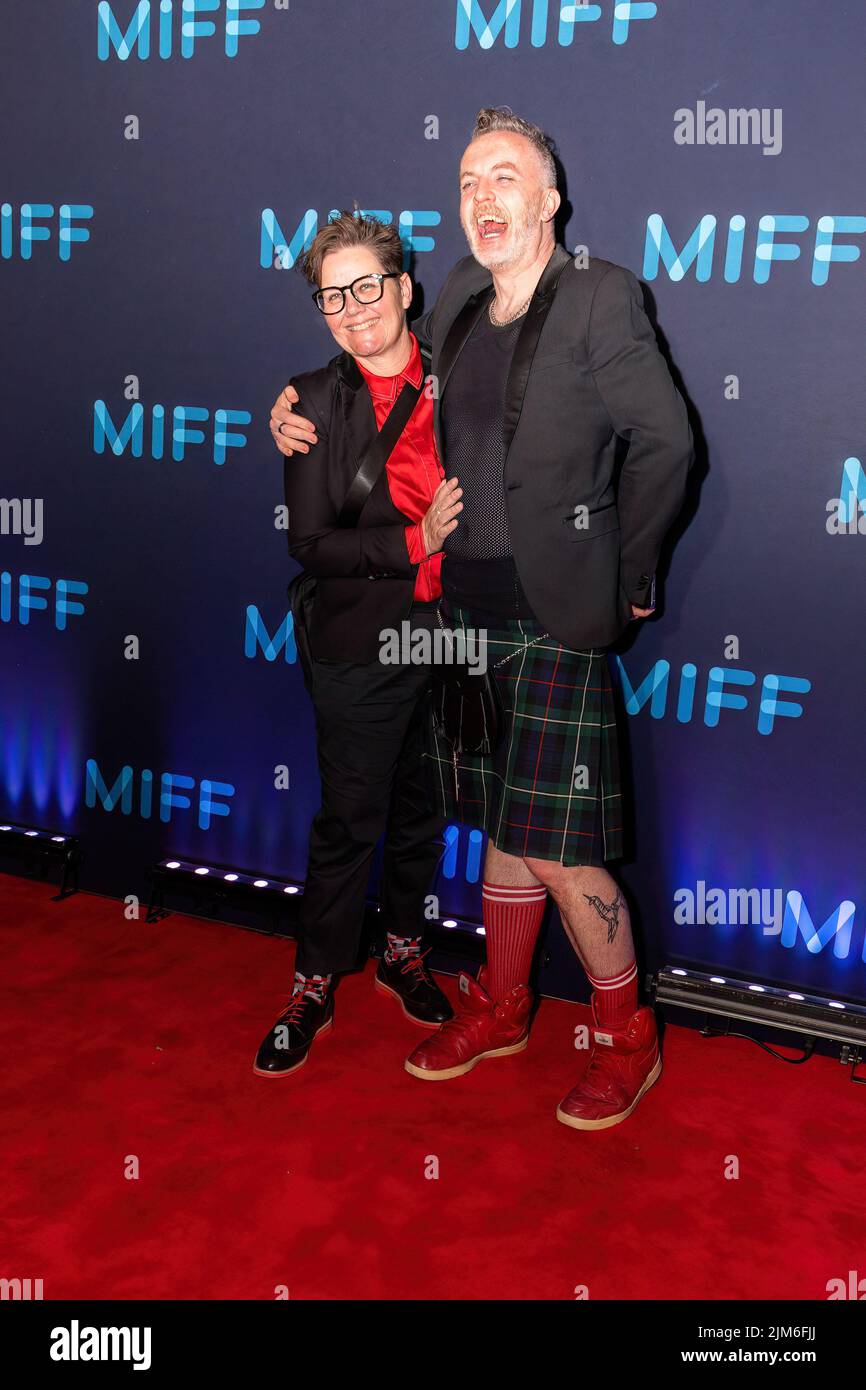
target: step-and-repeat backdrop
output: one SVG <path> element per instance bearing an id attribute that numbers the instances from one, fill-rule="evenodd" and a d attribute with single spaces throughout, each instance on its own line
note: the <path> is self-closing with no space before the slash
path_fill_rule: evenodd
<path id="1" fill-rule="evenodd" d="M 170 853 L 268 874 L 303 877 L 308 827 L 318 799 L 313 718 L 297 666 L 284 589 L 291 572 L 282 520 L 282 462 L 268 435 L 269 406 L 290 374 L 322 364 L 335 350 L 294 262 L 333 210 L 357 203 L 398 226 L 425 306 L 465 248 L 457 213 L 457 165 L 479 106 L 505 103 L 554 135 L 566 177 L 564 241 L 635 271 L 692 412 L 700 454 L 688 509 L 666 561 L 661 612 L 612 653 L 634 796 L 631 860 L 624 869 L 648 964 L 691 963 L 861 1000 L 866 997 L 866 885 L 864 881 L 864 675 L 866 219 L 861 102 L 866 13 L 860 0 L 671 0 L 569 4 L 545 0 L 7 0 L 2 12 L 0 275 L 3 321 L 0 525 L 0 814 L 8 821 L 80 832 L 89 851 L 83 886 L 117 896 L 146 895 L 146 866 Z M 455 830 L 436 885 L 442 913 L 480 917 L 479 843 Z M 554 921 L 546 989 L 580 994 L 580 976 Z"/>

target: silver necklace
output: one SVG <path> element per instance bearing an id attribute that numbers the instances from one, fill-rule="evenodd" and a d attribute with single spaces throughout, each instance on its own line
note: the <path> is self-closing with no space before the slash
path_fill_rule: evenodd
<path id="1" fill-rule="evenodd" d="M 514 321 L 518 318 L 527 310 L 532 298 L 532 293 L 523 304 L 512 314 L 501 320 L 497 319 L 494 314 L 493 307 L 495 299 L 490 301 L 489 310 L 488 310 L 490 322 L 495 326 L 505 326 Z"/>

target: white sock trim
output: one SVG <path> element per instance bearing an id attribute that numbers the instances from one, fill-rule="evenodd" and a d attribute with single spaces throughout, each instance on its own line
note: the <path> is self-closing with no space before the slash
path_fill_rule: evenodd
<path id="1" fill-rule="evenodd" d="M 587 972 L 587 978 L 596 990 L 603 991 L 611 991 L 622 987 L 631 982 L 638 975 L 636 961 L 619 975 L 605 980 L 600 980 L 593 977 Z"/>
<path id="2" fill-rule="evenodd" d="M 482 889 L 482 898 L 493 902 L 516 903 L 530 903 L 543 901 L 547 895 L 547 888 L 543 885 L 528 887 L 510 887 L 484 883 Z"/>

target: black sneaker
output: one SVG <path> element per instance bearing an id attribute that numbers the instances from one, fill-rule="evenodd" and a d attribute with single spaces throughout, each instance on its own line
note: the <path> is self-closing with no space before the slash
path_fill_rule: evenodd
<path id="1" fill-rule="evenodd" d="M 288 1005 L 261 1043 L 252 1068 L 257 1075 L 268 1077 L 281 1077 L 296 1071 L 306 1060 L 314 1039 L 332 1025 L 334 1008 L 332 991 L 328 990 L 324 1004 L 299 991 L 293 995 Z"/>
<path id="2" fill-rule="evenodd" d="M 389 964 L 383 957 L 379 962 L 375 977 L 375 988 L 395 996 L 400 1002 L 404 1012 L 411 1020 L 424 1026 L 436 1028 L 453 1016 L 453 1010 L 447 998 L 432 978 L 424 960 L 429 950 Z"/>

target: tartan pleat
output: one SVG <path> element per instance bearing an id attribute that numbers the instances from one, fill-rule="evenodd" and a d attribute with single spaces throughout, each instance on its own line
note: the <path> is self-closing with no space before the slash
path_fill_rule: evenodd
<path id="1" fill-rule="evenodd" d="M 488 756 L 458 756 L 456 793 L 452 748 L 430 725 L 427 757 L 431 763 L 436 804 L 443 817 L 487 832 L 493 844 L 505 854 L 559 861 L 567 865 L 600 864 L 623 855 L 622 798 L 613 689 L 605 649 L 570 650 L 548 636 L 533 646 L 527 645 L 544 631 L 533 622 L 500 618 L 495 625 L 475 619 L 470 609 L 456 607 L 442 612 L 453 631 L 472 629 L 486 633 L 486 657 L 488 668 L 515 652 L 511 660 L 494 671 L 506 713 L 506 734 L 501 746 Z"/>

